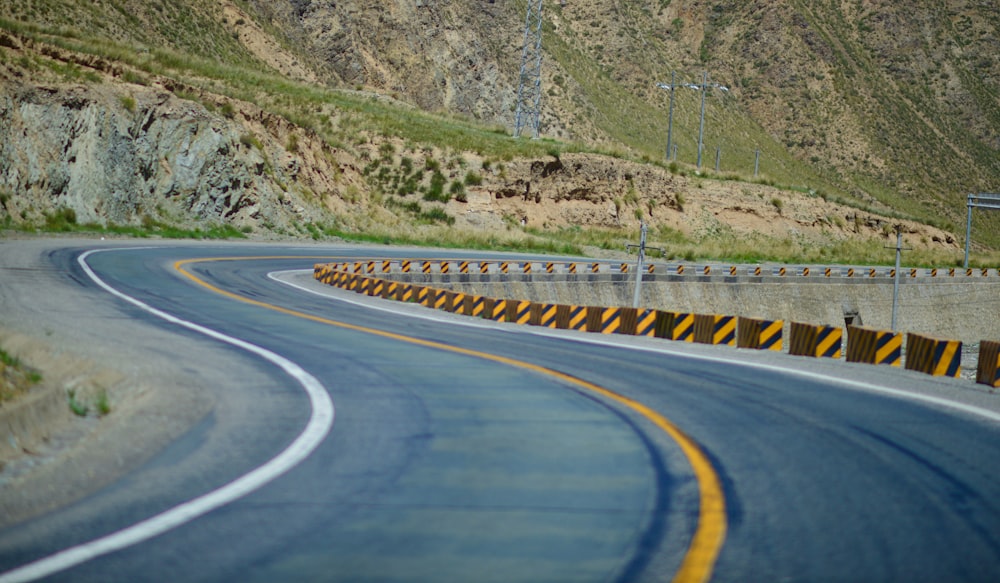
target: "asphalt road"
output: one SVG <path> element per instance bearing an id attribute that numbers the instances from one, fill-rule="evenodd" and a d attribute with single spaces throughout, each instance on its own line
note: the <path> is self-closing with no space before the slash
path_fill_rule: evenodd
<path id="1" fill-rule="evenodd" d="M 646 345 L 581 342 L 579 334 L 542 335 L 504 325 L 465 326 L 443 318 L 416 318 L 358 305 L 358 295 L 323 289 L 331 298 L 304 292 L 267 277 L 273 271 L 310 268 L 317 258 L 367 253 L 359 249 L 172 247 L 91 254 L 87 262 L 110 287 L 164 312 L 288 358 L 321 384 L 337 410 L 331 426 L 304 460 L 245 495 L 154 537 L 57 572 L 50 579 L 73 581 L 297 581 L 672 580 L 701 525 L 699 488 L 704 480 L 672 437 L 634 409 L 539 367 L 581 379 L 656 410 L 698 443 L 724 488 L 726 539 L 712 571 L 714 581 L 994 581 L 1000 574 L 1000 426 L 990 419 L 781 370 L 791 365 L 827 370 L 786 357 L 768 368 L 743 365 L 735 350 L 712 352 L 714 360 L 644 349 Z M 118 531 L 222 487 L 281 455 L 311 422 L 312 405 L 302 385 L 275 364 L 148 313 L 96 288 L 70 251 L 50 259 L 88 294 L 99 294 L 126 318 L 154 326 L 174 339 L 179 355 L 202 347 L 226 353 L 221 382 L 203 388 L 213 395 L 213 414 L 122 479 L 59 511 L 0 531 L 0 573 Z M 173 263 L 183 258 L 235 256 L 304 256 L 192 263 L 183 267 L 202 282 L 255 303 L 220 294 L 180 274 Z M 879 376 L 879 382 L 911 390 L 939 385 L 902 372 Z M 310 320 L 263 304 L 322 318 Z M 403 311 L 427 315 L 421 307 L 402 306 Z"/>

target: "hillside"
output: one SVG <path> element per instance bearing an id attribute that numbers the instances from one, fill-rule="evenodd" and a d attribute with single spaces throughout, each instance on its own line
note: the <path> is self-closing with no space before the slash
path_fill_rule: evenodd
<path id="1" fill-rule="evenodd" d="M 723 170 L 751 174 L 754 149 L 761 148 L 766 172 L 781 183 L 822 184 L 864 200 L 870 195 L 902 212 L 963 222 L 965 193 L 995 190 L 1000 182 L 1000 9 L 990 3 L 948 1 L 832 3 L 792 1 L 576 0 L 545 5 L 543 135 L 619 148 L 624 146 L 652 159 L 661 159 L 665 141 L 667 95 L 654 86 L 678 70 L 681 81 L 698 82 L 703 71 L 732 90 L 707 99 L 704 159 L 712 165 L 716 146 L 723 148 Z M 344 83 L 393 93 L 426 109 L 459 112 L 489 123 L 512 127 L 525 2 L 383 2 L 358 0 L 331 5 L 323 2 L 257 3 L 262 13 L 306 42 L 307 50 L 324 60 Z M 693 164 L 697 156 L 698 94 L 687 90 L 676 93 L 675 134 L 681 161 Z M 272 4 L 294 10 L 265 9 Z"/>
<path id="2" fill-rule="evenodd" d="M 379 234 L 408 230 L 440 237 L 433 224 L 495 229 L 499 237 L 521 238 L 517 224 L 526 217 L 529 234 L 562 236 L 579 225 L 600 229 L 583 244 L 609 237 L 599 230 L 634 230 L 642 217 L 668 239 L 708 253 L 727 253 L 723 240 L 757 237 L 835 252 L 843 240 L 883 239 L 903 217 L 914 245 L 954 253 L 964 232 L 965 193 L 995 190 L 1000 182 L 1000 89 L 996 8 L 984 3 L 943 2 L 875 3 L 576 0 L 545 5 L 542 131 L 545 141 L 511 140 L 503 129 L 512 126 L 525 3 L 516 1 L 373 0 L 260 2 L 192 0 L 174 2 L 6 0 L 0 45 L 1 220 L 11 225 L 43 221 L 65 207 L 81 222 L 159 225 L 221 220 L 245 232 L 319 236 L 347 232 Z M 703 71 L 732 90 L 707 95 L 704 164 L 710 170 L 721 148 L 720 174 L 694 174 L 700 95 L 692 90 L 677 90 L 673 128 L 679 163 L 663 164 L 669 94 L 655 87 L 675 70 L 683 81 L 698 81 Z M 976 218 L 976 241 L 1000 246 L 1000 219 L 983 214 Z M 760 149 L 761 176 L 753 177 L 754 151 Z"/>

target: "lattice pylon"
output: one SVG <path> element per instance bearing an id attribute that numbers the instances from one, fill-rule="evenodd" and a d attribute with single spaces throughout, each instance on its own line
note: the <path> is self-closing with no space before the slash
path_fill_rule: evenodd
<path id="1" fill-rule="evenodd" d="M 530 127 L 533 139 L 537 139 L 539 135 L 540 105 L 541 97 L 542 25 L 542 8 L 543 0 L 528 0 L 524 34 L 524 40 L 520 70 L 514 133 L 514 137 L 520 137 L 522 130 L 526 127 Z"/>

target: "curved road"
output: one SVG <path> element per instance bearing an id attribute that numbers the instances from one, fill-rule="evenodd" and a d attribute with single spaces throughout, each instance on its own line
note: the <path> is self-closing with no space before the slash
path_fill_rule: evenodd
<path id="1" fill-rule="evenodd" d="M 114 290 L 166 314 L 276 355 L 275 361 L 226 345 L 262 381 L 210 387 L 219 396 L 213 415 L 121 480 L 78 503 L 0 532 L 0 573 L 117 532 L 222 488 L 294 449 L 300 456 L 228 502 L 189 517 L 164 533 L 58 571 L 50 579 L 72 581 L 201 580 L 446 581 L 670 580 L 704 558 L 713 581 L 992 581 L 1000 575 L 1000 424 L 984 415 L 959 412 L 782 370 L 802 361 L 779 357 L 779 366 L 749 367 L 719 350 L 711 361 L 663 350 L 637 349 L 638 343 L 584 342 L 579 334 L 547 334 L 501 325 L 460 325 L 414 305 L 392 308 L 434 317 L 416 318 L 359 305 L 360 298 L 297 278 L 310 294 L 267 276 L 276 271 L 311 269 L 313 262 L 366 253 L 357 249 L 174 246 L 94 253 L 79 263 L 80 249 L 54 254 L 52 260 L 89 293 L 101 293 L 126 316 L 164 328 L 189 350 L 221 342 L 102 291 L 86 272 L 87 268 Z M 709 468 L 699 468 L 682 442 L 655 422 L 657 412 L 695 441 Z M 725 516 L 705 515 L 706 481 L 722 483 Z M 312 378 L 337 410 L 316 421 L 317 400 L 306 392 Z M 726 534 L 720 554 L 691 538 L 713 528 Z M 935 383 L 902 372 L 892 375 L 901 386 Z M 243 256 L 242 260 L 180 261 Z M 629 401 L 652 409 L 646 415 Z"/>

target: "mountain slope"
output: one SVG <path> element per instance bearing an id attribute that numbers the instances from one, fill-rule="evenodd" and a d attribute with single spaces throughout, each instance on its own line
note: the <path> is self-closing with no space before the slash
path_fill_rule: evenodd
<path id="1" fill-rule="evenodd" d="M 677 0 L 572 0 L 545 4 L 543 133 L 549 136 L 631 148 L 652 159 L 661 159 L 666 133 L 666 94 L 653 86 L 676 69 L 684 81 L 699 82 L 703 70 L 733 90 L 729 95 L 712 94 L 707 101 L 704 164 L 713 164 L 715 146 L 723 148 L 723 169 L 750 174 L 754 151 L 760 147 L 766 173 L 783 183 L 824 183 L 828 188 L 843 189 L 863 200 L 870 194 L 900 211 L 962 223 L 965 193 L 995 190 L 1000 182 L 1000 10 L 992 3 L 958 1 L 856 2 Z M 525 2 L 435 2 L 351 0 L 334 4 L 300 0 L 286 3 L 253 3 L 254 7 L 304 39 L 309 51 L 329 64 L 344 83 L 387 91 L 426 109 L 457 111 L 490 123 L 511 127 Z M 677 94 L 674 129 L 682 162 L 695 162 L 699 106 L 697 93 L 686 91 Z"/>
<path id="2" fill-rule="evenodd" d="M 679 81 L 698 82 L 704 73 L 732 90 L 706 94 L 703 166 L 712 167 L 718 150 L 723 177 L 785 185 L 888 215 L 911 216 L 957 231 L 964 222 L 966 192 L 995 190 L 1000 180 L 1000 103 L 997 25 L 1000 11 L 989 3 L 919 0 L 912 3 L 689 0 L 570 0 L 545 4 L 542 135 L 564 141 L 512 142 L 498 130 L 512 125 L 526 4 L 523 0 L 451 2 L 443 0 L 221 0 L 137 1 L 1 0 L 9 19 L 1 23 L 23 47 L 7 50 L 4 88 L 43 83 L 111 83 L 127 104 L 129 84 L 162 88 L 204 107 L 204 113 L 232 126 L 230 141 L 261 142 L 271 165 L 282 156 L 304 164 L 321 140 L 339 162 L 337 179 L 298 184 L 295 174 L 261 177 L 256 191 L 282 192 L 306 208 L 322 198 L 324 207 L 382 216 L 366 206 L 402 188 L 362 174 L 375 160 L 386 159 L 399 171 L 405 160 L 448 158 L 461 162 L 446 171 L 449 183 L 496 160 L 598 150 L 643 161 L 663 163 L 669 93 L 654 87 L 676 70 Z M 696 158 L 701 94 L 689 89 L 677 89 L 672 132 L 680 164 L 670 174 L 689 174 Z M 110 75 L 88 70 L 92 57 L 33 57 L 32 39 L 109 62 Z M 283 118 L 299 129 L 275 131 L 251 122 L 255 108 Z M 976 238 L 1000 246 L 1000 219 L 977 218 Z M 697 196 L 667 181 L 640 196 Z M 422 192 L 430 187 L 430 171 L 417 184 Z M 758 151 L 761 177 L 752 176 Z M 379 151 L 384 145 L 396 152 L 387 158 Z"/>

